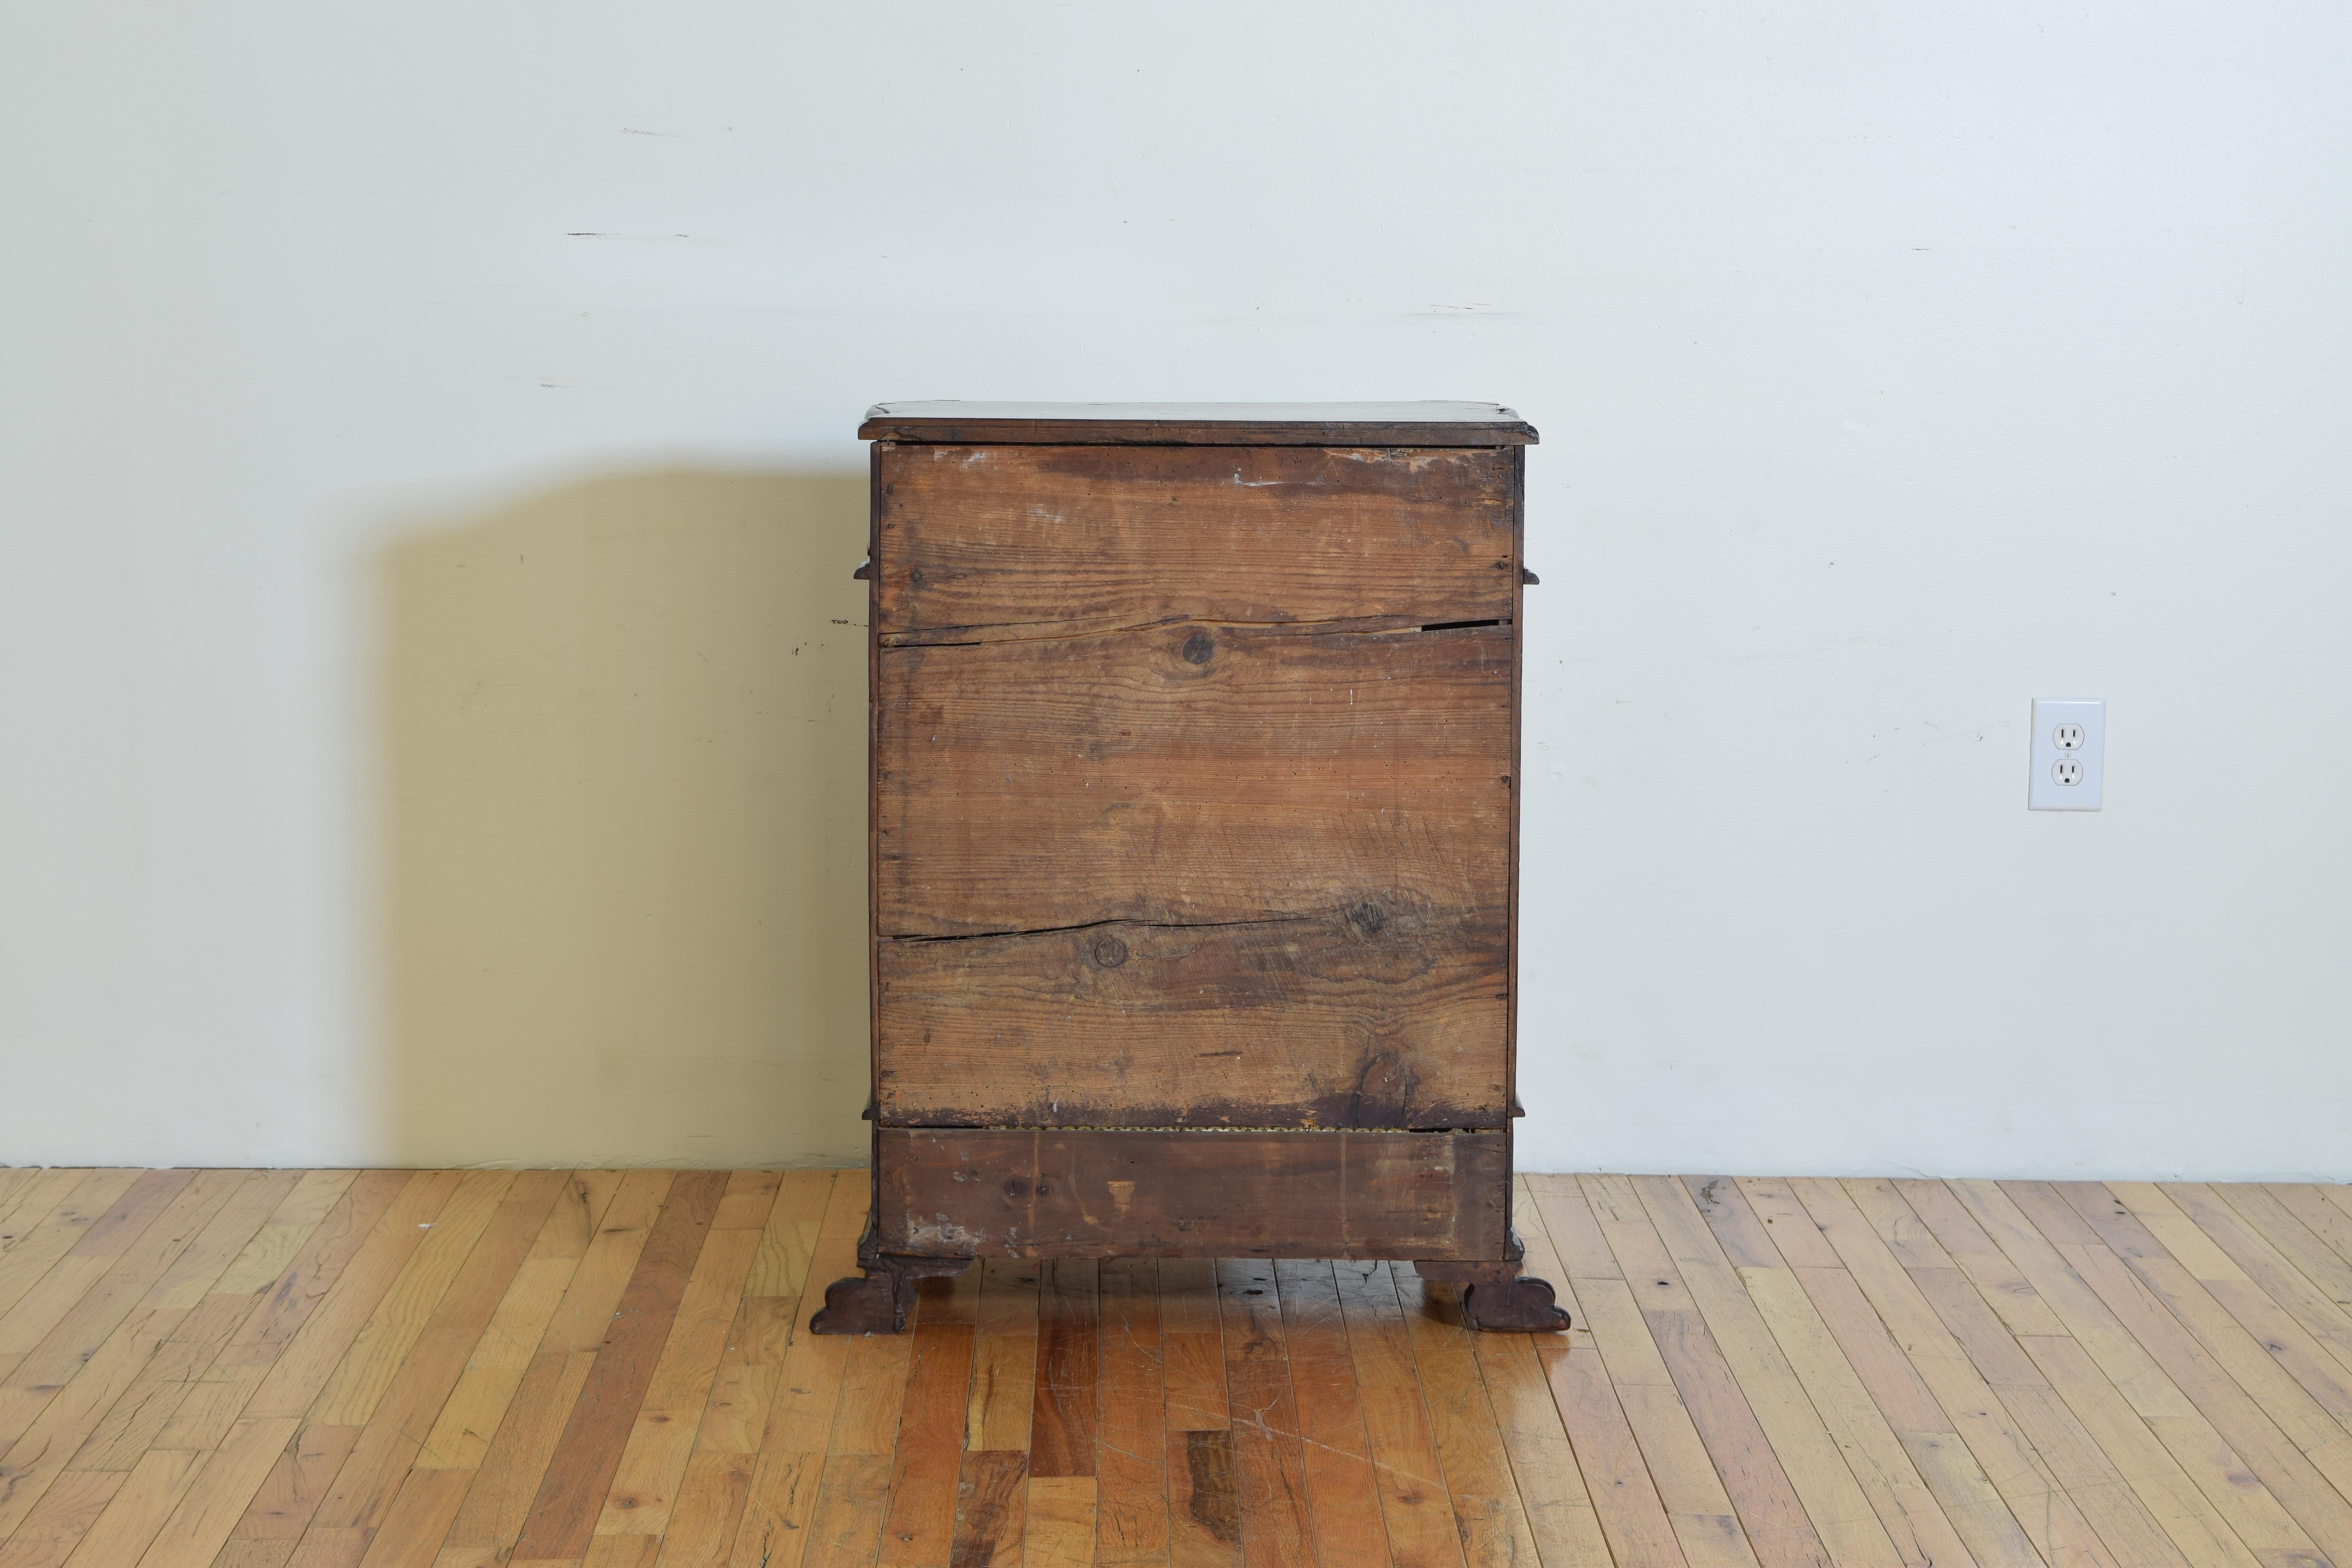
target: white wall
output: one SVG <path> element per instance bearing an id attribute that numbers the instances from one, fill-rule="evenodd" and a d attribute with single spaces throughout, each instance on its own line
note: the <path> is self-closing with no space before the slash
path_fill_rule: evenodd
<path id="1" fill-rule="evenodd" d="M 1522 1152 L 1535 1169 L 2352 1176 L 2352 1054 L 2347 1043 L 2352 416 L 2352 15 L 2331 5 L 2062 7 L 1983 5 L 13 5 L 0 23 L 0 1158 L 19 1162 L 835 1162 L 861 1151 L 855 633 L 859 412 L 877 397 L 1496 398 L 1542 427 L 1532 460 Z M 2081 817 L 2023 811 L 2029 699 L 2110 700 L 2108 809 Z"/>

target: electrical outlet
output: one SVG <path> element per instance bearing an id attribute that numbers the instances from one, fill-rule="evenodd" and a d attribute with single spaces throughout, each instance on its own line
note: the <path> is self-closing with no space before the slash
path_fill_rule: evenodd
<path id="1" fill-rule="evenodd" d="M 2030 766 L 2028 807 L 2032 810 L 2096 811 L 2102 807 L 2105 700 L 2036 700 L 2032 702 L 2032 740 Z"/>

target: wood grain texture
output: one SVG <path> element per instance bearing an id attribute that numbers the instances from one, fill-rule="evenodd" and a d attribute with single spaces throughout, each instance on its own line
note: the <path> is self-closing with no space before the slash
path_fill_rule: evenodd
<path id="1" fill-rule="evenodd" d="M 14 1352 L 22 1357 L 0 1385 L 0 1434 L 11 1438 L 24 1429 L 61 1381 L 58 1374 L 102 1341 L 228 1195 L 227 1173 L 174 1171 L 142 1175 L 110 1211 L 99 1219 L 0 1321 L 0 1353 Z"/>
<path id="2" fill-rule="evenodd" d="M 883 1250 L 935 1257 L 1087 1257 L 1171 1256 L 1500 1258 L 1507 1248 L 1507 1147 L 1502 1133 L 940 1131 L 882 1129 L 878 1136 Z"/>
<path id="3" fill-rule="evenodd" d="M 1275 1268 L 1317 1559 L 1326 1568 L 1389 1568 L 1389 1557 L 1364 1412 L 1359 1398 L 1333 1264 L 1328 1261 L 1279 1260 Z"/>
<path id="4" fill-rule="evenodd" d="M 2064 1486 L 1998 1385 L 1990 1384 L 1937 1314 L 1904 1260 L 1907 1257 L 1929 1268 L 1944 1256 L 1924 1226 L 1882 1228 L 1857 1205 L 1853 1192 L 1835 1182 L 1808 1179 L 1790 1185 L 1864 1295 L 1916 1368 L 1977 1467 L 1982 1470 L 2045 1562 L 2108 1564 L 2117 1561 L 2074 1494 Z"/>
<path id="5" fill-rule="evenodd" d="M 979 1310 L 973 1376 L 966 1410 L 966 1447 L 974 1451 L 1027 1450 L 1030 1446 L 1031 1423 L 1039 1341 L 1039 1265 L 1024 1259 L 992 1259 L 980 1268 L 983 1286 Z"/>
<path id="6" fill-rule="evenodd" d="M 1442 910 L 1368 898 L 1314 915 L 1217 926 L 1163 926 L 1123 921 L 1042 933 L 879 943 L 875 1054 L 879 1115 L 885 1126 L 954 1126 L 1496 1128 L 1508 1117 L 1504 1046 L 1509 1008 L 1507 923 L 1502 910 Z"/>
<path id="7" fill-rule="evenodd" d="M 1391 1559 L 1396 1568 L 1464 1568 L 1464 1553 L 1412 1350 L 1410 1333 L 1388 1264 L 1340 1263 L 1335 1272 L 1359 1404 L 1362 1411 Z"/>
<path id="8" fill-rule="evenodd" d="M 1268 625 L 1339 622 L 1403 625 L 1509 617 L 1516 572 L 1511 458 L 1496 451 L 1098 449 L 1063 447 L 919 447 L 880 451 L 874 580 L 877 635 L 884 643 L 931 634 L 1061 637 L 1076 630 L 1190 621 Z"/>
<path id="9" fill-rule="evenodd" d="M 884 441 L 1275 444 L 1354 446 L 1532 444 L 1537 433 L 1514 410 L 1491 403 L 1448 401 L 1354 403 L 1089 403 L 928 401 L 878 404 L 868 410 L 859 438 Z"/>
<path id="10" fill-rule="evenodd" d="M 1104 1568 L 1129 1568 L 1166 1562 L 1169 1543 L 1164 1376 L 1160 1342 L 1159 1264 L 1151 1259 L 1117 1259 L 1099 1266 L 1097 1291 L 1099 1328 L 1097 1452 L 1097 1500 L 1096 1561 Z"/>
<path id="11" fill-rule="evenodd" d="M 2137 1420 L 2160 1442 L 2245 1546 L 2264 1563 L 2308 1563 L 2325 1558 L 2297 1522 L 2284 1513 L 2277 1498 L 2207 1419 L 2141 1340 L 2103 1301 L 2058 1247 L 2001 1188 L 1990 1182 L 1954 1182 L 1946 1185 L 2046 1304 L 2093 1366 L 2109 1381 Z M 2047 1343 L 2029 1348 L 2063 1390 L 2069 1381 L 2066 1358 Z M 2128 1458 L 2129 1447 L 2116 1447 L 2118 1459 Z"/>
<path id="12" fill-rule="evenodd" d="M 887 1454 L 835 1454 L 825 1461 L 801 1557 L 801 1568 L 868 1568 L 877 1558 L 880 1531 L 887 1507 L 891 1464 Z"/>
<path id="13" fill-rule="evenodd" d="M 1513 773 L 1510 695 L 1515 641 L 1507 626 L 1474 625 L 1389 634 L 1192 626 L 982 646 L 886 649 L 880 657 L 876 766 L 878 931 L 887 938 L 1034 931 L 1113 921 L 1181 924 L 1339 915 L 1362 908 L 1423 921 L 1507 908 Z"/>
<path id="14" fill-rule="evenodd" d="M 423 1301 L 416 1329 L 404 1335 L 411 1348 L 385 1372 L 380 1352 L 357 1342 L 313 1409 L 310 1421 L 333 1430 L 357 1425 L 358 1436 L 310 1524 L 318 1530 L 382 1531 L 419 1466 L 421 1436 L 428 1435 L 516 1273 L 543 1226 L 564 1180 L 559 1173 L 530 1171 L 494 1189 L 499 1203 L 462 1254 L 462 1267 L 449 1273 L 435 1298 Z M 462 1500 L 470 1477 L 461 1478 L 450 1491 L 416 1492 L 411 1510 L 446 1501 L 452 1514 Z M 345 1405 L 358 1377 L 381 1385 L 381 1393 Z M 327 1412 L 359 1415 L 360 1422 L 339 1421 Z"/>
<path id="15" fill-rule="evenodd" d="M 827 1459 L 824 1449 L 836 1415 L 848 1346 L 842 1341 L 796 1332 L 781 1352 L 755 1468 L 729 1554 L 730 1568 L 797 1568 L 806 1547 Z M 801 1274 L 806 1290 L 852 1266 L 870 1183 L 867 1173 L 821 1173 L 793 1206 L 801 1213 L 814 1213 L 817 1223 Z M 772 1285 L 778 1277 L 756 1260 L 746 1288 Z M 805 1321 L 797 1300 L 786 1323 Z M 779 1210 L 795 1184 L 788 1179 L 780 1192 Z"/>
<path id="16" fill-rule="evenodd" d="M 1018 1451 L 978 1450 L 965 1452 L 961 1464 L 949 1568 L 1019 1568 L 1025 1521 L 1026 1477 L 1025 1456 Z"/>
<path id="17" fill-rule="evenodd" d="M 2126 1400 L 2012 1261 L 2006 1257 L 1948 1187 L 1938 1182 L 1898 1182 L 1894 1185 L 1948 1254 L 1961 1263 L 1979 1292 L 2008 1325 L 2048 1386 L 2065 1405 L 2189 1562 L 2245 1564 L 2262 1560 L 2150 1427 L 2137 1418 Z M 2284 1520 L 2274 1514 L 2257 1536 Z M 2252 1521 L 2259 1510 L 2240 1510 L 2242 1517 Z"/>
<path id="18" fill-rule="evenodd" d="M 1092 1477 L 1097 1474 L 1097 1395 L 1099 1363 L 1097 1301 L 1099 1266 L 1089 1258 L 1064 1258 L 1041 1265 L 1036 1371 L 1031 1421 L 1029 1475 L 1033 1478 Z"/>
<path id="19" fill-rule="evenodd" d="M 245 1410 L 249 1416 L 299 1417 L 306 1414 L 375 1313 L 376 1309 L 466 1180 L 460 1173 L 415 1173 L 384 1210 L 323 1299 L 276 1355 Z M 233 1344 L 223 1359 L 237 1354 L 240 1347 Z"/>
<path id="20" fill-rule="evenodd" d="M 500 1376 L 480 1415 L 481 1428 L 491 1434 L 471 1467 L 472 1483 L 446 1539 L 447 1545 L 502 1552 L 512 1548 L 524 1527 L 554 1450 L 670 1186 L 669 1172 L 633 1172 L 613 1192 L 536 1344 L 511 1386 Z M 511 1363 L 518 1348 L 510 1342 L 489 1351 L 499 1363 Z"/>
<path id="21" fill-rule="evenodd" d="M 1003 1261 L 919 1287 L 913 1334 L 845 1342 L 797 1332 L 808 1283 L 851 1267 L 868 1191 L 863 1173 L 800 1183 L 788 1267 L 761 1268 L 784 1181 L 723 1175 L 193 1173 L 182 1183 L 111 1182 L 70 1234 L 100 1233 L 78 1296 L 39 1291 L 44 1385 L 96 1341 L 0 1464 L 0 1568 L 478 1568 L 562 1563 L 583 1568 L 1016 1568 L 1035 1563 L 1478 1568 L 1875 1563 L 1892 1548 L 1903 1568 L 2318 1568 L 2352 1560 L 2330 1379 L 2339 1360 L 2327 1192 L 2188 1185 L 1528 1178 L 1527 1264 L 1559 1279 L 1579 1323 L 1569 1334 L 1477 1336 L 1463 1327 L 1457 1290 L 1396 1265 L 1273 1258 Z M 513 1381 L 454 1421 L 494 1434 L 440 1453 L 435 1437 L 478 1372 Z M 29 1240 L 79 1186 L 16 1175 Z M 581 1519 L 594 1526 L 574 1556 L 524 1556 L 518 1544 L 563 1549 Z M 299 1414 L 251 1414 L 261 1392 L 310 1400 Z M 751 1293 L 799 1277 L 801 1297 Z"/>
<path id="22" fill-rule="evenodd" d="M 179 1417 L 191 1394 L 199 1396 L 224 1433 L 284 1342 L 268 1338 L 268 1328 L 289 1321 L 269 1311 L 306 1287 L 326 1293 L 352 1251 L 341 1239 L 370 1226 L 405 1175 L 373 1184 L 334 1211 L 343 1222 L 327 1229 L 322 1246 L 305 1254 L 264 1302 L 244 1294 L 217 1302 L 208 1297 L 184 1313 L 159 1310 L 135 1312 L 84 1362 L 0 1461 L 0 1536 L 12 1532 L 71 1464 L 131 1470 L 159 1447 L 202 1456 L 217 1439 L 198 1442 Z M 189 1289 L 202 1282 L 201 1273 L 184 1281 Z M 135 1506 L 142 1492 L 134 1492 L 124 1506 Z M 246 1337 L 267 1316 L 256 1338 Z M 212 1253 L 216 1265 L 225 1246 Z"/>
<path id="23" fill-rule="evenodd" d="M 1096 1537 L 1097 1482 L 1093 1477 L 1032 1478 L 1028 1483 L 1022 1551 L 1028 1568 L 1091 1568 Z"/>
<path id="24" fill-rule="evenodd" d="M 517 1180 L 516 1172 L 469 1172 L 427 1232 L 333 1371 L 311 1408 L 312 1417 L 329 1425 L 365 1425 L 423 1331 Z M 534 1209 L 526 1219 L 510 1216 L 499 1244 L 506 1249 L 506 1272 L 510 1273 L 552 1196 L 554 1184 L 539 1172 L 529 1196 Z M 484 1321 L 496 1299 L 480 1303 Z"/>
<path id="25" fill-rule="evenodd" d="M 127 1471 L 82 1471 L 65 1476 L 40 1499 L 16 1531 L 0 1542 L 0 1568 L 60 1568 L 104 1511 L 126 1479 Z"/>
<path id="26" fill-rule="evenodd" d="M 1230 1568 L 1240 1561 L 1239 1511 L 1231 1428 L 1233 1418 L 1227 1385 L 1214 1262 L 1205 1259 L 1168 1259 L 1158 1262 L 1165 1443 L 1162 1453 L 1167 1486 L 1170 1562 L 1177 1568 Z"/>
<path id="27" fill-rule="evenodd" d="M 265 1286 L 259 1300 L 216 1360 L 223 1368 L 271 1366 L 332 1297 L 345 1269 L 358 1258 L 369 1240 L 396 1210 L 403 1216 L 390 1223 L 412 1229 L 429 1219 L 422 1195 L 428 1191 L 426 1173 L 374 1170 L 361 1173 L 299 1248 L 282 1273 Z"/>
<path id="28" fill-rule="evenodd" d="M 1268 1260 L 1220 1261 L 1216 1273 L 1227 1386 L 1234 1409 L 1245 1414 L 1228 1431 L 1244 1568 L 1311 1568 L 1318 1537 L 1309 1510 L 1301 1434 L 1274 1264 Z"/>
<path id="29" fill-rule="evenodd" d="M 913 1568 L 943 1563 L 950 1556 L 975 1341 L 975 1309 L 982 1281 L 969 1276 L 923 1280 L 908 1381 L 896 1443 L 890 1508 L 878 1559 L 885 1568 Z"/>
<path id="30" fill-rule="evenodd" d="M 1544 1373 L 1542 1357 L 1547 1349 L 1561 1354 L 1570 1336 L 1565 1333 L 1480 1335 L 1474 1342 L 1522 1506 L 1542 1562 L 1600 1563 L 1609 1555 L 1591 1500 Z"/>
<path id="31" fill-rule="evenodd" d="M 692 1270 L 727 1184 L 723 1173 L 687 1173 L 675 1180 L 582 1389 L 514 1552 L 519 1559 L 570 1559 L 583 1556 Z"/>
<path id="32" fill-rule="evenodd" d="M 743 1284 L 760 1239 L 757 1225 L 720 1227 L 714 1223 L 698 1255 L 632 1429 L 596 1528 L 596 1533 L 665 1534 L 701 1430 L 711 1386 L 738 1319 Z M 726 1200 L 722 1200 L 719 1218 L 728 1218 Z"/>
<path id="33" fill-rule="evenodd" d="M 1599 1359 L 1545 1352 L 1543 1360 L 1587 1474 L 1593 1504 L 1622 1561 L 1677 1562 L 1686 1543 L 1717 1555 L 1744 1546 L 1767 1564 L 1818 1565 L 1829 1559 L 1740 1387 L 1671 1270 L 1650 1273 L 1621 1265 L 1621 1247 L 1647 1264 L 1661 1255 L 1656 1238 L 1626 1189 L 1612 1184 L 1590 1204 L 1574 1177 L 1529 1177 L 1538 1218 L 1560 1263 Z M 1684 1423 L 1695 1431 L 1731 1504 L 1732 1519 L 1720 1519 L 1689 1466 Z"/>
<path id="34" fill-rule="evenodd" d="M 1521 515 L 1526 426 L 1493 405 L 1291 408 L 942 405 L 876 409 L 870 552 L 871 820 L 877 1226 L 864 1278 L 830 1286 L 815 1329 L 829 1335 L 904 1325 L 903 1258 L 1406 1257 L 1506 1265 L 1508 1238 Z M 1546 1292 L 1496 1279 L 1465 1300 L 1483 1323 L 1549 1326 L 1553 1313 L 1503 1310 Z M 1058 1461 L 1040 1375 L 1029 1487 L 1095 1475 Z M 1339 1142 L 1281 1147 L 1268 1131 L 1345 1130 Z M 1380 1131 L 1492 1141 L 1380 1144 Z M 1234 1131 L 1214 1149 L 1180 1142 L 1191 1127 Z M 1100 1522 L 1124 1505 L 1098 1489 L 1087 1505 Z"/>
<path id="35" fill-rule="evenodd" d="M 5 1251 L 0 1251 L 0 1332 L 6 1331 L 25 1297 L 47 1279 L 51 1269 L 96 1226 L 112 1213 L 115 1203 L 142 1179 L 142 1173 L 127 1170 L 100 1170 L 85 1173 L 50 1209 L 35 1218 L 27 1203 L 24 1212 L 13 1216 Z M 20 1354 L 32 1342 L 12 1332 L 0 1349 L 0 1357 Z"/>
<path id="36" fill-rule="evenodd" d="M 1425 1281 L 1401 1265 L 1388 1270 L 1397 1293 L 1433 1435 L 1447 1482 L 1454 1521 L 1468 1568 L 1505 1568 L 1531 1560 L 1538 1550 L 1524 1500 L 1517 1487 L 1473 1343 L 1475 1335 L 1464 1324 L 1453 1287 Z"/>
<path id="37" fill-rule="evenodd" d="M 1903 1560 L 1914 1568 L 1934 1563 L 1973 1564 L 1971 1553 L 1932 1494 L 1895 1430 L 1837 1346 L 1828 1326 L 1730 1178 L 1683 1184 L 1765 1321 L 1772 1338 L 1832 1433 Z"/>

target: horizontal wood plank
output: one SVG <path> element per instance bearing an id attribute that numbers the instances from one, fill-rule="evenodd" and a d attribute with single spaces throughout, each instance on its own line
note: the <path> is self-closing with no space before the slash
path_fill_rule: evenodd
<path id="1" fill-rule="evenodd" d="M 1183 925 L 1342 913 L 1373 923 L 1398 912 L 1498 916 L 1507 909 L 1511 827 L 1513 637 L 1507 626 L 1390 635 L 1319 634 L 1273 628 L 1170 628 L 1037 642 L 887 650 L 880 655 L 875 825 L 878 933 L 886 938 L 1036 931 L 1118 920 Z"/>
<path id="2" fill-rule="evenodd" d="M 1510 616 L 1517 582 L 1515 455 L 1473 450 L 933 446 L 881 449 L 877 464 L 873 572 L 876 632 L 884 639 L 950 629 L 1039 637 L 1091 626 L 1132 626 L 1184 619 L 1262 625 L 1374 618 L 1410 624 Z"/>
<path id="3" fill-rule="evenodd" d="M 880 1244 L 884 1251 L 933 1257 L 1285 1257 L 1500 1258 L 1507 1249 L 1507 1146 L 1505 1133 L 885 1130 L 877 1134 L 881 1192 Z"/>
<path id="4" fill-rule="evenodd" d="M 944 941 L 887 941 L 878 944 L 875 1047 L 879 1118 L 887 1126 L 1495 1128 L 1508 1115 L 1505 1048 L 1509 1009 L 1507 924 L 1501 908 L 1462 912 L 1366 900 L 1316 915 L 1212 927 L 1115 922 L 1073 930 Z"/>

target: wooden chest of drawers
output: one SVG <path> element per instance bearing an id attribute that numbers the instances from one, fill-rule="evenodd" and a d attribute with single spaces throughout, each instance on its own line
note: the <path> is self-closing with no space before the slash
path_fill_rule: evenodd
<path id="1" fill-rule="evenodd" d="M 871 412 L 871 864 L 874 1207 L 855 1276 L 829 1289 L 818 1332 L 902 1329 L 916 1278 L 957 1272 L 976 1258 L 1275 1257 L 1412 1259 L 1423 1275 L 1466 1283 L 1465 1311 L 1484 1328 L 1559 1327 L 1549 1285 L 1519 1277 L 1511 1221 L 1517 733 L 1522 470 L 1533 429 L 1496 405 L 885 405 Z"/>

